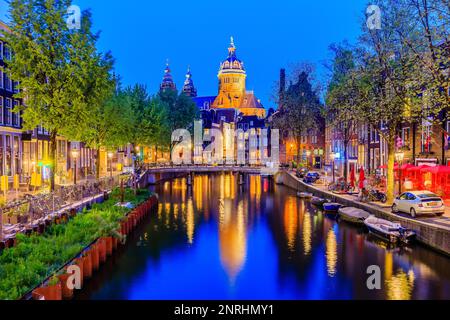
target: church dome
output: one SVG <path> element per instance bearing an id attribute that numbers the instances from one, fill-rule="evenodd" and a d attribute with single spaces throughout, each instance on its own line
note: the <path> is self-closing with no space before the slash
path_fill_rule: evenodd
<path id="1" fill-rule="evenodd" d="M 171 72 L 168 61 L 166 63 L 166 67 L 164 71 L 164 74 L 163 79 L 160 85 L 160 90 L 163 91 L 168 90 L 166 89 L 172 90 L 176 90 L 176 86 L 174 82 L 172 77 Z"/>
<path id="2" fill-rule="evenodd" d="M 182 90 L 187 96 L 196 97 L 197 95 L 197 91 L 195 87 L 192 79 L 192 75 L 190 71 L 190 67 L 188 67 L 188 70 L 186 74 L 186 78 L 183 86 L 183 90 Z"/>
<path id="3" fill-rule="evenodd" d="M 231 41 L 230 46 L 228 49 L 228 57 L 221 63 L 219 73 L 245 73 L 244 63 L 239 59 L 237 58 L 236 53 L 236 46 L 235 48 L 233 37 L 231 37 Z"/>

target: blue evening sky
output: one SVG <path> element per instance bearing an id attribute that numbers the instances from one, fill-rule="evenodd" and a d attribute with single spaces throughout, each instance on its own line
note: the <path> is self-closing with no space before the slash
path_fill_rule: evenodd
<path id="1" fill-rule="evenodd" d="M 111 50 L 116 60 L 116 70 L 121 76 L 124 85 L 139 83 L 146 84 L 150 92 L 155 93 L 162 78 L 166 60 L 169 59 L 173 75 L 178 88 L 182 87 L 187 66 L 190 64 L 194 82 L 200 95 L 217 95 L 217 73 L 220 62 L 226 57 L 230 36 L 234 36 L 238 57 L 244 61 L 247 72 L 247 90 L 254 90 L 266 108 L 274 106 L 270 98 L 279 75 L 279 69 L 293 63 L 306 60 L 316 63 L 323 74 L 322 62 L 329 57 L 328 47 L 331 43 L 346 40 L 355 41 L 360 33 L 360 28 L 367 0 L 244 0 L 232 1 L 198 0 L 185 1 L 175 0 L 170 1 L 140 0 L 75 0 L 74 4 L 79 5 L 82 10 L 92 8 L 95 29 L 102 31 L 99 47 L 102 51 Z M 7 22 L 7 5 L 5 0 L 0 0 L 0 19 Z"/>

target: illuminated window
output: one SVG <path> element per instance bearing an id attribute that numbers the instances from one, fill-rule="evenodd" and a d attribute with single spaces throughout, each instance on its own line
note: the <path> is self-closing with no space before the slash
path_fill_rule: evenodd
<path id="1" fill-rule="evenodd" d="M 427 123 L 422 127 L 421 144 L 421 148 L 423 153 L 430 153 L 431 151 L 432 144 L 431 131 L 431 124 Z"/>
<path id="2" fill-rule="evenodd" d="M 20 112 L 12 112 L 12 125 L 18 127 L 20 122 Z M 19 102 L 18 100 L 14 100 L 14 109 L 15 109 L 19 106 Z"/>
<path id="3" fill-rule="evenodd" d="M 7 73 L 3 73 L 4 81 L 4 86 L 5 90 L 12 91 L 12 81 L 10 77 Z"/>
<path id="4" fill-rule="evenodd" d="M 404 127 L 406 128 L 402 128 L 402 138 L 403 146 L 409 146 L 410 140 L 410 128 L 408 127 Z"/>
<path id="5" fill-rule="evenodd" d="M 10 60 L 11 58 L 11 50 L 8 45 L 4 45 L 4 60 Z"/>
<path id="6" fill-rule="evenodd" d="M 6 98 L 5 111 L 6 109 L 5 116 L 5 124 L 7 125 L 11 125 L 11 114 L 12 102 L 10 98 Z"/>

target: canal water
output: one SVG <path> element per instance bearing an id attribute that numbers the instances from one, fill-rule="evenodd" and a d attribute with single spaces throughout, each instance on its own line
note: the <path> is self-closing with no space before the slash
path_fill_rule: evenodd
<path id="1" fill-rule="evenodd" d="M 367 233 L 364 229 L 331 219 L 305 201 L 296 197 L 294 191 L 282 186 L 275 185 L 269 178 L 257 176 L 247 176 L 245 185 L 239 187 L 236 176 L 229 174 L 195 175 L 192 186 L 188 186 L 185 179 L 172 180 L 154 187 L 159 196 L 159 209 L 146 220 L 128 240 L 127 245 L 113 257 L 105 265 L 78 295 L 77 299 L 433 299 L 450 299 L 450 259 L 418 245 L 400 248 L 392 248 Z M 372 265 L 380 266 L 381 289 L 369 290 L 367 286 L 367 268 Z"/>

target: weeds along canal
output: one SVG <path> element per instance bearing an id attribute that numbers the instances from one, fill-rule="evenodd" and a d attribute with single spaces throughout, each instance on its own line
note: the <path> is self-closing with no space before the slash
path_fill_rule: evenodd
<path id="1" fill-rule="evenodd" d="M 136 229 L 127 242 L 84 287 L 76 299 L 317 299 L 450 299 L 450 259 L 419 245 L 412 245 L 408 247 L 391 247 L 367 233 L 364 229 L 330 219 L 307 201 L 297 198 L 295 191 L 275 184 L 270 178 L 253 175 L 246 176 L 245 185 L 239 185 L 236 174 L 195 175 L 191 187 L 183 177 L 151 187 L 159 196 L 158 210 Z M 372 265 L 380 266 L 381 290 L 369 290 L 366 283 L 369 276 L 366 269 Z"/>

